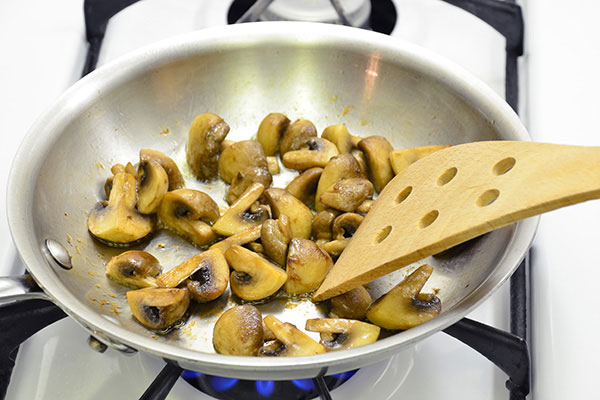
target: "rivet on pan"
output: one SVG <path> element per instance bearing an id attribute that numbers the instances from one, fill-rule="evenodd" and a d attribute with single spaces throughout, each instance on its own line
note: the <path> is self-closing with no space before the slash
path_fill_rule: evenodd
<path id="1" fill-rule="evenodd" d="M 62 244 L 52 239 L 45 239 L 45 245 L 47 250 L 52 259 L 56 262 L 63 268 L 69 270 L 72 268 L 71 258 L 69 254 Z"/>

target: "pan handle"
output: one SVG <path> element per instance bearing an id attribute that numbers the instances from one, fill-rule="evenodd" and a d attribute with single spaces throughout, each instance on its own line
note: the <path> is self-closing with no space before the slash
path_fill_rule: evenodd
<path id="1" fill-rule="evenodd" d="M 15 361 L 17 347 L 28 338 L 45 327 L 67 316 L 62 310 L 51 302 L 49 298 L 37 285 L 29 275 L 15 277 L 0 277 L 0 399 L 5 397 Z"/>

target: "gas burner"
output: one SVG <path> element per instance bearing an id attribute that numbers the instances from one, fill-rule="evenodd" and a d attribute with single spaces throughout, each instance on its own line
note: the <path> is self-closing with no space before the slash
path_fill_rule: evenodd
<path id="1" fill-rule="evenodd" d="M 393 31 L 397 21 L 397 14 L 395 4 L 390 0 L 347 0 L 342 3 L 346 15 L 353 26 L 373 30 L 380 33 L 389 34 Z M 309 2 L 294 0 L 277 0 L 261 16 L 262 21 L 293 20 L 332 23 L 338 23 L 338 17 L 329 0 L 322 0 Z M 234 0 L 229 9 L 227 17 L 228 24 L 234 24 L 257 0 Z"/>
<path id="2" fill-rule="evenodd" d="M 194 387 L 218 400 L 238 400 L 243 397 L 246 400 L 307 400 L 316 398 L 320 393 L 312 379 L 299 379 L 287 381 L 261 381 L 245 380 L 207 375 L 202 373 L 187 370 L 183 372 L 182 377 Z M 330 391 L 340 386 L 354 376 L 357 370 L 351 371 L 324 377 L 324 381 L 327 387 Z"/>

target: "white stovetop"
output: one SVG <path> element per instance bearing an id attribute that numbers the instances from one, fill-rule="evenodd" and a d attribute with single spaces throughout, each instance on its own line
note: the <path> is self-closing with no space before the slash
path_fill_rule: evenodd
<path id="1" fill-rule="evenodd" d="M 600 370 L 600 345 L 595 333 L 600 327 L 600 314 L 592 307 L 600 274 L 592 249 L 596 243 L 596 221 L 600 221 L 600 206 L 597 201 L 549 213 L 543 217 L 534 246 L 532 274 L 534 383 L 531 399 L 593 398 L 595 371 Z M 530 0 L 526 4 L 527 55 L 523 58 L 522 114 L 534 138 L 539 141 L 594 145 L 600 144 L 599 120 L 600 58 L 600 25 L 596 21 L 600 6 L 590 0 L 565 3 Z M 0 117 L 4 133 L 0 159 L 0 210 L 5 208 L 5 191 L 10 164 L 19 142 L 35 118 L 69 86 L 79 78 L 86 49 L 82 6 L 83 0 L 4 0 L 0 5 Z M 140 354 L 128 358 L 110 349 L 104 354 L 94 353 L 86 344 L 87 333 L 67 318 L 47 328 L 34 336 L 21 347 L 7 399 L 77 399 L 138 398 L 161 368 L 162 362 Z M 439 398 L 444 399 L 508 399 L 504 374 L 478 354 L 443 333 L 438 333 L 416 345 L 414 349 L 394 360 L 405 371 L 397 381 L 401 386 L 389 399 Z M 461 64 L 502 94 L 504 73 L 503 40 L 498 34 L 468 14 L 436 0 L 397 0 L 401 22 L 394 34 L 430 48 Z M 114 18 L 109 25 L 100 60 L 101 64 L 137 47 L 171 35 L 205 27 L 224 24 L 228 1 L 212 0 L 146 0 L 132 6 Z M 502 328 L 508 329 L 508 285 L 501 290 L 468 317 Z M 20 274 L 24 269 L 10 240 L 5 213 L 0 213 L 0 275 Z M 204 398 L 180 380 L 169 399 Z M 365 370 L 364 374 L 376 374 L 388 364 L 384 363 Z M 334 392 L 334 398 L 347 398 L 347 392 Z M 391 387 L 392 383 L 383 381 L 380 386 Z"/>

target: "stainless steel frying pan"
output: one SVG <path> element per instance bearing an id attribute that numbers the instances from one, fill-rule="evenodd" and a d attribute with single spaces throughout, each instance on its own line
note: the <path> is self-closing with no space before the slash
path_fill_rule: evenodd
<path id="1" fill-rule="evenodd" d="M 452 250 L 426 260 L 436 268 L 427 288 L 438 288 L 444 311 L 440 316 L 424 324 L 357 349 L 297 358 L 262 358 L 215 355 L 211 344 L 213 324 L 221 312 L 234 302 L 226 295 L 212 304 L 197 306 L 186 326 L 161 336 L 134 322 L 125 298 L 126 289 L 106 279 L 105 262 L 118 251 L 96 243 L 87 233 L 87 214 L 101 197 L 102 186 L 113 163 L 136 162 L 140 148 L 155 148 L 172 156 L 184 170 L 184 149 L 188 129 L 195 115 L 209 110 L 223 117 L 232 128 L 228 139 L 237 140 L 253 137 L 262 118 L 269 112 L 284 112 L 292 119 L 300 117 L 311 119 L 319 129 L 343 121 L 354 135 L 384 134 L 396 148 L 497 139 L 529 140 L 528 134 L 510 107 L 487 87 L 454 64 L 413 45 L 375 33 L 338 26 L 287 22 L 248 24 L 205 30 L 161 42 L 106 65 L 77 82 L 36 122 L 19 149 L 10 176 L 8 192 L 8 218 L 14 241 L 27 267 L 46 296 L 100 340 L 124 348 L 132 348 L 174 361 L 183 367 L 222 376 L 255 379 L 305 378 L 348 370 L 374 363 L 458 321 L 504 283 L 518 266 L 535 234 L 536 217 L 491 233 Z M 198 251 L 183 240 L 161 231 L 141 247 L 157 256 L 166 270 Z M 277 300 L 261 306 L 263 314 L 271 313 L 302 328 L 307 318 L 325 315 L 326 307 L 306 301 Z M 31 286 L 15 287 L 15 279 L 1 278 L 0 301 L 24 299 Z M 410 266 L 370 284 L 374 297 L 388 290 L 415 267 Z M 66 249 L 74 267 L 63 269 L 49 254 L 45 244 L 50 238 Z M 204 186 L 189 178 L 187 185 L 207 191 L 222 203 L 223 185 Z M 283 187 L 292 175 L 276 175 L 274 186 Z"/>

